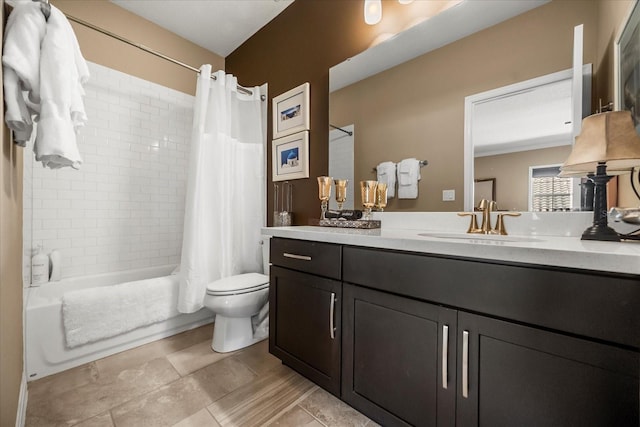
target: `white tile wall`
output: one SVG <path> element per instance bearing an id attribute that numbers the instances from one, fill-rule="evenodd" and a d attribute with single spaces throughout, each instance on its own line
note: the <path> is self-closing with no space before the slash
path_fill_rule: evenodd
<path id="1" fill-rule="evenodd" d="M 78 136 L 78 144 L 84 163 L 79 171 L 68 168 L 57 170 L 46 169 L 35 161 L 31 150 L 25 151 L 24 230 L 25 254 L 25 284 L 29 283 L 31 250 L 41 243 L 46 252 L 59 248 L 63 257 L 62 278 L 144 267 L 179 263 L 181 249 L 185 193 L 194 97 L 90 62 L 91 79 L 85 87 L 85 106 L 89 120 Z"/>

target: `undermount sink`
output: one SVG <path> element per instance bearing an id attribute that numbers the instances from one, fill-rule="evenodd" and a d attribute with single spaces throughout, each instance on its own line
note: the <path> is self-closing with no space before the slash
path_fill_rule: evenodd
<path id="1" fill-rule="evenodd" d="M 493 234 L 481 234 L 459 233 L 446 233 L 434 232 L 432 233 L 419 233 L 418 236 L 446 239 L 452 239 L 484 241 L 509 242 L 541 242 L 542 239 L 524 236 L 501 235 Z"/>

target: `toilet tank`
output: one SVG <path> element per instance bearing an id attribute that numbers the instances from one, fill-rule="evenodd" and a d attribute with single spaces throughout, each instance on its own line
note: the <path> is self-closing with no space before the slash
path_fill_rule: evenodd
<path id="1" fill-rule="evenodd" d="M 271 236 L 267 236 L 263 235 L 261 244 L 262 244 L 263 266 L 263 273 L 267 275 L 269 275 L 269 269 L 270 263 L 269 259 L 270 255 L 270 242 Z"/>

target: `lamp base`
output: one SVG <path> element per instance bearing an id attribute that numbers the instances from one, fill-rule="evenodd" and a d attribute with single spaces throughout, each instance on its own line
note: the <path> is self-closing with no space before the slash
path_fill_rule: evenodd
<path id="1" fill-rule="evenodd" d="M 595 224 L 585 230 L 582 235 L 581 240 L 586 240 L 609 241 L 620 242 L 621 240 L 620 236 L 615 230 L 610 227 L 606 225 L 603 226 L 598 224 Z"/>

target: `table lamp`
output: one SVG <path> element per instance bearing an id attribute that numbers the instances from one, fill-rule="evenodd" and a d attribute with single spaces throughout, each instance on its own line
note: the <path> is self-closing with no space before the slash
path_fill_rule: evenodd
<path id="1" fill-rule="evenodd" d="M 581 240 L 620 241 L 618 233 L 607 225 L 607 193 L 606 184 L 612 177 L 606 173 L 608 168 L 610 174 L 618 174 L 625 171 L 630 171 L 635 167 L 640 165 L 640 138 L 636 132 L 630 111 L 616 111 L 596 114 L 583 118 L 581 133 L 577 136 L 571 153 L 561 168 L 561 176 L 586 176 L 595 172 L 589 179 L 594 182 L 594 216 L 593 225 L 585 230 Z"/>

